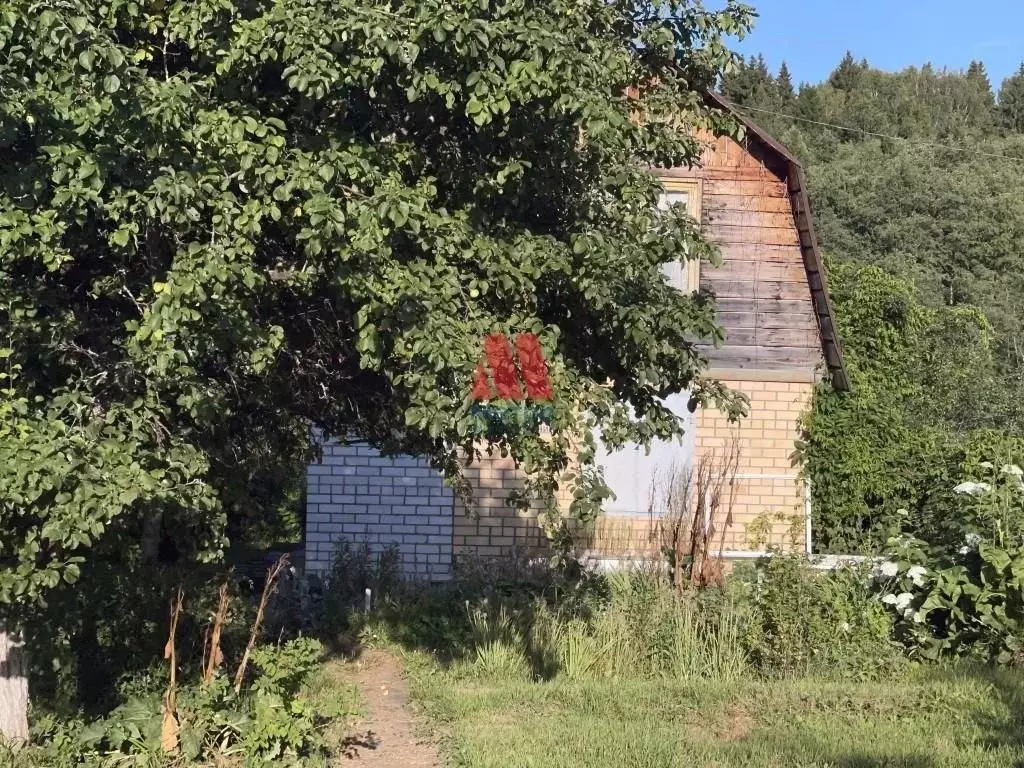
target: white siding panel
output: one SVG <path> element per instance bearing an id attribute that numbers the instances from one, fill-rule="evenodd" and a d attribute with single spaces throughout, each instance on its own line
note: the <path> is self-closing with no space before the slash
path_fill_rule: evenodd
<path id="1" fill-rule="evenodd" d="M 629 444 L 618 450 L 610 453 L 604 447 L 598 434 L 597 464 L 602 468 L 605 480 L 616 497 L 604 502 L 604 512 L 610 515 L 640 516 L 652 513 L 660 514 L 662 510 L 652 510 L 652 495 L 655 502 L 664 497 L 664 484 L 675 474 L 684 473 L 694 466 L 696 418 L 688 409 L 689 394 L 684 392 L 667 398 L 663 403 L 674 413 L 685 420 L 686 432 L 682 442 L 656 440 L 652 442 L 649 452 L 637 444 Z"/>

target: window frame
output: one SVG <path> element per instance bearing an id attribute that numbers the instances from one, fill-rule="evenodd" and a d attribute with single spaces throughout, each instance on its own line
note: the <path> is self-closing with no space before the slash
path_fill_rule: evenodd
<path id="1" fill-rule="evenodd" d="M 687 193 L 687 212 L 697 223 L 699 229 L 701 225 L 702 201 L 703 184 L 701 179 L 693 178 L 658 177 L 663 189 L 663 194 L 682 193 Z M 686 292 L 699 292 L 700 284 L 700 259 L 685 259 Z"/>

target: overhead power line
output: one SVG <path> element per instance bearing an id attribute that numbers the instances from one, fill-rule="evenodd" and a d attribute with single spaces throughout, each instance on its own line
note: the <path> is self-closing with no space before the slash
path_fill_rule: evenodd
<path id="1" fill-rule="evenodd" d="M 832 123 L 820 121 L 761 108 L 749 106 L 741 106 L 734 103 L 733 106 L 740 111 L 749 111 L 763 113 L 790 120 L 807 123 L 827 128 L 868 136 L 902 142 L 915 146 L 925 148 L 942 149 L 980 156 L 1017 162 L 1024 162 L 1024 157 L 1004 155 L 996 153 L 985 152 L 967 147 L 930 142 L 920 142 L 900 137 Z"/>

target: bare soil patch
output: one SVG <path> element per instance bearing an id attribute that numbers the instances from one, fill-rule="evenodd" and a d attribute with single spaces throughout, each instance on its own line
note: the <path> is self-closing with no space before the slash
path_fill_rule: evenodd
<path id="1" fill-rule="evenodd" d="M 343 745 L 344 762 L 375 768 L 437 768 L 440 764 L 435 743 L 417 735 L 418 721 L 410 706 L 408 691 L 399 663 L 391 654 L 376 650 L 367 650 L 351 666 L 351 679 L 359 684 L 367 713 L 366 717 L 355 724 L 352 735 L 346 738 Z"/>

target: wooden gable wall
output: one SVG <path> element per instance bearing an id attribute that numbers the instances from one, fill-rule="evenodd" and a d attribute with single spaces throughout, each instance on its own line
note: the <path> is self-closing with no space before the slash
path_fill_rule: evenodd
<path id="1" fill-rule="evenodd" d="M 666 178 L 697 178 L 702 180 L 702 230 L 721 249 L 722 265 L 701 264 L 701 288 L 712 291 L 718 299 L 719 322 L 727 333 L 724 345 L 706 351 L 714 367 L 727 369 L 796 370 L 813 371 L 822 359 L 821 342 L 788 189 L 785 165 L 765 155 L 753 141 L 746 147 L 729 137 L 711 138 L 700 167 L 657 171 Z"/>

